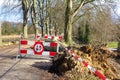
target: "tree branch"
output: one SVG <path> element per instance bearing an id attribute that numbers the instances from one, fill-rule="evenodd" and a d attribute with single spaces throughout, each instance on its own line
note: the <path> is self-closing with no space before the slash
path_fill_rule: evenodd
<path id="1" fill-rule="evenodd" d="M 86 2 L 85 1 L 84 5 L 92 2 L 96 0 L 90 0 Z"/>
<path id="2" fill-rule="evenodd" d="M 23 4 L 19 4 L 13 7 L 9 10 L 1 13 L 0 15 L 8 13 L 22 5 Z"/>
<path id="3" fill-rule="evenodd" d="M 72 14 L 72 17 L 74 17 L 82 7 L 84 4 L 85 0 L 82 0 L 79 5 L 74 11 Z"/>
<path id="4" fill-rule="evenodd" d="M 94 7 L 94 6 L 90 8 L 85 11 L 82 15 L 76 17 L 78 18 L 74 20 L 72 24 L 78 20 L 79 20 L 79 18 L 83 16 L 90 10 L 96 7 Z"/>
<path id="5" fill-rule="evenodd" d="M 76 14 L 78 13 L 78 12 L 84 5 L 90 3 L 96 0 L 88 0 L 87 2 L 86 0 L 82 0 L 77 8 L 75 9 L 75 11 L 73 12 L 72 17 L 75 17 Z M 86 1 L 86 2 L 85 2 Z"/>

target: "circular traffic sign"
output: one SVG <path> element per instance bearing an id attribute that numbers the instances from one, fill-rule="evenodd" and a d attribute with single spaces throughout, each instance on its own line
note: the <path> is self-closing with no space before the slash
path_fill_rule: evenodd
<path id="1" fill-rule="evenodd" d="M 37 54 L 42 54 L 43 50 L 44 52 L 44 47 L 42 43 L 42 42 L 37 41 L 37 43 L 36 41 L 33 47 L 34 53 Z"/>

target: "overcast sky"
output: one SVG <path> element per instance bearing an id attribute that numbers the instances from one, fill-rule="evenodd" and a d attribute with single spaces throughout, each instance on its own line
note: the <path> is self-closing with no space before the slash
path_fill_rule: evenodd
<path id="1" fill-rule="evenodd" d="M 7 21 L 18 22 L 22 22 L 22 11 L 19 11 L 19 9 L 15 9 L 14 11 L 4 14 L 1 14 L 1 13 L 5 12 L 2 7 L 3 5 L 7 4 L 8 6 L 8 7 L 12 5 L 13 7 L 14 5 L 18 4 L 17 0 L 16 1 L 14 0 L 14 3 L 13 0 L 0 0 L 0 17 L 0 21 Z M 118 2 L 116 2 L 117 6 L 115 10 L 118 16 L 119 15 L 120 17 L 120 0 L 117 1 L 117 0 L 116 1 Z M 9 2 L 9 3 L 6 2 L 10 1 Z M 9 5 L 10 3 L 11 5 Z M 4 3 L 4 1 L 5 1 L 5 2 Z M 17 14 L 14 14 L 15 13 Z"/>

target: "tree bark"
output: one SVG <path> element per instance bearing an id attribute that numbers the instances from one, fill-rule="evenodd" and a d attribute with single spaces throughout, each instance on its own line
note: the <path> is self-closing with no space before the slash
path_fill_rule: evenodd
<path id="1" fill-rule="evenodd" d="M 2 44 L 2 33 L 1 22 L 0 23 L 0 47 Z"/>
<path id="2" fill-rule="evenodd" d="M 36 0 L 33 0 L 33 7 L 34 19 L 35 23 L 34 21 L 35 32 L 35 36 L 39 34 L 38 21 L 37 10 L 36 11 L 37 7 L 36 4 Z"/>
<path id="3" fill-rule="evenodd" d="M 50 6 L 51 8 L 50 4 L 50 0 L 47 0 L 46 3 L 46 34 L 48 34 L 49 36 L 50 32 L 51 22 L 50 18 L 52 17 L 50 16 L 51 14 Z"/>
<path id="4" fill-rule="evenodd" d="M 72 4 L 73 6 L 73 2 L 72 1 L 74 0 L 67 0 L 66 4 L 67 2 L 67 5 L 65 15 L 65 25 L 64 38 L 66 43 L 70 45 L 72 44 L 72 27 L 73 19 L 83 6 L 88 3 L 95 1 L 93 0 L 82 0 L 78 1 L 79 5 L 74 9 L 73 8 Z"/>
<path id="5" fill-rule="evenodd" d="M 67 4 L 65 16 L 65 25 L 64 38 L 66 43 L 70 45 L 72 44 L 72 21 L 73 19 L 71 13 L 72 15 L 72 0 L 67 0 Z"/>
<path id="6" fill-rule="evenodd" d="M 44 7 L 45 1 L 46 0 L 37 0 L 38 2 L 38 8 L 39 6 L 38 11 L 39 23 L 40 28 L 41 26 L 41 33 L 43 38 L 44 34 L 44 27 L 45 23 L 44 20 L 45 22 L 44 18 L 45 16 L 43 15 L 45 15 L 44 11 L 45 13 L 44 9 L 45 5 Z"/>
<path id="7" fill-rule="evenodd" d="M 27 31 L 28 33 L 27 28 L 28 16 L 29 5 L 27 0 L 22 0 L 22 4 L 23 14 L 23 30 L 24 38 L 28 38 L 28 34 Z"/>

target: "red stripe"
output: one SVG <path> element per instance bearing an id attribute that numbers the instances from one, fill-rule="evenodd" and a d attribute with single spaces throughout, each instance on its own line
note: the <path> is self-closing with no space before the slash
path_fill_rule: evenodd
<path id="1" fill-rule="evenodd" d="M 71 55 L 74 54 L 71 50 L 70 53 Z"/>
<path id="2" fill-rule="evenodd" d="M 51 36 L 52 39 L 54 39 L 54 36 Z"/>
<path id="3" fill-rule="evenodd" d="M 36 36 L 36 38 L 39 38 L 41 36 Z"/>
<path id="4" fill-rule="evenodd" d="M 106 80 L 106 77 L 97 70 L 96 69 L 95 73 L 97 76 L 103 80 Z"/>
<path id="5" fill-rule="evenodd" d="M 20 50 L 20 53 L 23 54 L 27 54 L 27 50 Z"/>
<path id="6" fill-rule="evenodd" d="M 61 41 L 63 37 L 61 36 L 59 36 L 59 38 Z"/>
<path id="7" fill-rule="evenodd" d="M 82 62 L 87 68 L 88 64 L 88 63 L 84 61 Z"/>
<path id="8" fill-rule="evenodd" d="M 79 57 L 80 56 L 76 55 L 75 58 L 78 59 Z"/>
<path id="9" fill-rule="evenodd" d="M 44 36 L 44 38 L 48 38 L 48 36 Z"/>
<path id="10" fill-rule="evenodd" d="M 52 43 L 51 41 L 50 46 L 55 47 L 57 46 L 57 43 L 53 42 Z"/>
<path id="11" fill-rule="evenodd" d="M 28 41 L 26 40 L 22 40 L 21 39 L 20 44 L 25 45 L 29 44 L 28 43 Z"/>
<path id="12" fill-rule="evenodd" d="M 56 56 L 57 53 L 55 52 L 50 52 L 50 56 Z"/>

